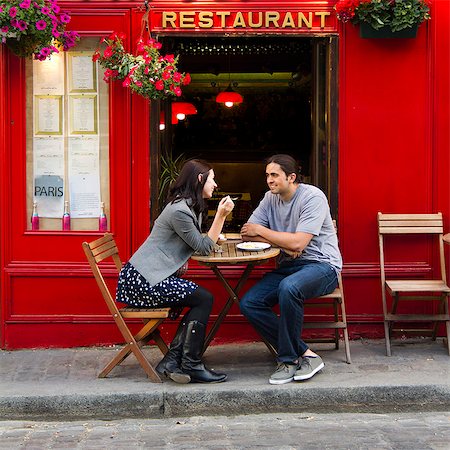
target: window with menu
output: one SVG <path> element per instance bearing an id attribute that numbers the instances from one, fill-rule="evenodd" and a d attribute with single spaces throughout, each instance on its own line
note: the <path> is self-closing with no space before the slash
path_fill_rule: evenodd
<path id="1" fill-rule="evenodd" d="M 98 45 L 98 38 L 82 38 L 74 50 L 52 55 L 51 59 L 43 61 L 28 60 L 26 64 L 27 170 L 27 214 L 29 219 L 28 230 L 96 230 L 107 231 L 110 200 L 109 165 L 109 85 L 102 81 L 103 73 L 96 62 L 92 62 L 92 56 Z"/>

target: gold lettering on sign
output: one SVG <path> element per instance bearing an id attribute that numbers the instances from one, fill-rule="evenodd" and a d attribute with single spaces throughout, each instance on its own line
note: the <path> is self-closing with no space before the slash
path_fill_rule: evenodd
<path id="1" fill-rule="evenodd" d="M 270 23 L 273 23 L 274 27 L 279 28 L 278 21 L 280 19 L 280 15 L 279 12 L 273 11 L 267 11 L 265 15 L 265 27 L 269 28 L 270 27 Z"/>
<path id="2" fill-rule="evenodd" d="M 310 11 L 308 14 L 309 20 L 307 20 L 304 14 L 305 13 L 299 12 L 298 15 L 298 26 L 300 29 L 303 25 L 303 21 L 307 28 L 312 28 L 312 14 Z"/>
<path id="3" fill-rule="evenodd" d="M 162 27 L 167 29 L 169 22 L 172 27 L 172 28 L 176 28 L 176 24 L 175 23 L 177 16 L 178 15 L 174 12 L 163 12 L 162 15 Z"/>
<path id="4" fill-rule="evenodd" d="M 246 25 L 242 12 L 237 12 L 233 25 L 233 28 L 242 27 L 246 28 Z"/>
<path id="5" fill-rule="evenodd" d="M 226 28 L 226 17 L 230 15 L 232 13 L 229 11 L 218 11 L 217 10 L 216 15 L 220 17 L 221 21 L 221 26 L 222 28 Z"/>
<path id="6" fill-rule="evenodd" d="M 320 27 L 323 28 L 325 27 L 325 17 L 330 15 L 330 12 L 315 12 L 315 15 L 320 17 Z"/>
<path id="7" fill-rule="evenodd" d="M 195 28 L 195 24 L 194 22 L 195 16 L 195 12 L 191 11 L 193 12 L 181 12 L 179 13 L 180 19 L 180 28 Z"/>
<path id="8" fill-rule="evenodd" d="M 248 23 L 251 28 L 258 28 L 262 27 L 263 21 L 262 16 L 262 12 L 255 13 L 253 12 L 249 12 L 248 15 Z M 258 21 L 257 23 L 253 22 L 253 16 L 254 14 L 258 14 Z"/>
<path id="9" fill-rule="evenodd" d="M 213 13 L 208 11 L 209 12 L 200 12 L 199 15 L 199 28 L 212 28 L 213 26 Z"/>
<path id="10" fill-rule="evenodd" d="M 287 12 L 284 19 L 281 27 L 283 28 L 292 27 L 290 28 L 295 28 L 295 23 L 291 12 Z"/>
<path id="11" fill-rule="evenodd" d="M 299 12 L 257 11 L 239 11 L 235 12 L 227 11 L 183 11 L 179 12 L 171 11 L 163 11 L 161 24 L 162 28 L 170 28 L 175 29 L 178 27 L 183 29 L 208 28 L 259 28 L 304 28 L 313 29 L 313 19 L 315 19 L 316 24 L 314 28 L 318 28 L 317 21 L 320 20 L 320 28 L 325 28 L 327 19 L 332 13 L 328 11 L 310 12 Z"/>

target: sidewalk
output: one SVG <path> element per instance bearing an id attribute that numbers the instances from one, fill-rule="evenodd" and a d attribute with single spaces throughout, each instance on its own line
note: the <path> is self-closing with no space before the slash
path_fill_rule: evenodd
<path id="1" fill-rule="evenodd" d="M 393 412 L 450 411 L 450 359 L 440 338 L 436 343 L 424 339 L 419 341 L 394 341 L 392 348 L 393 356 L 386 358 L 384 340 L 369 341 L 363 340 L 351 342 L 352 365 L 346 364 L 343 347 L 337 351 L 326 345 L 311 346 L 324 358 L 325 369 L 307 382 L 294 382 L 279 386 L 269 385 L 268 378 L 275 368 L 273 358 L 262 343 L 211 346 L 205 354 L 206 365 L 228 374 L 228 382 L 210 385 L 196 384 L 178 385 L 170 381 L 159 384 L 150 383 L 132 355 L 105 379 L 98 379 L 97 374 L 112 357 L 117 348 L 91 348 L 0 351 L 0 419 L 58 420 L 84 419 L 154 418 L 201 415 L 227 415 L 274 412 Z M 148 348 L 146 352 L 155 364 L 161 356 L 158 349 Z"/>

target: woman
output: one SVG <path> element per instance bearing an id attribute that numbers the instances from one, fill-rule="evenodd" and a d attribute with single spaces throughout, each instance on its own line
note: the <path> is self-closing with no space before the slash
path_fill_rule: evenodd
<path id="1" fill-rule="evenodd" d="M 211 252 L 222 230 L 226 216 L 233 210 L 234 204 L 228 195 L 220 201 L 212 224 L 206 236 L 201 235 L 202 216 L 207 209 L 206 199 L 211 198 L 217 185 L 214 179 L 214 171 L 206 161 L 193 159 L 185 163 L 178 177 L 170 187 L 167 205 L 155 222 L 151 234 L 122 269 L 119 278 L 116 300 L 137 307 L 190 307 L 189 312 L 183 318 L 167 353 L 156 368 L 159 373 L 179 383 L 199 382 L 206 383 L 215 383 L 225 381 L 226 375 L 213 372 L 205 367 L 201 360 L 206 328 L 214 298 L 210 292 L 191 281 L 179 277 L 186 271 L 187 262 L 194 252 L 205 255 Z"/>

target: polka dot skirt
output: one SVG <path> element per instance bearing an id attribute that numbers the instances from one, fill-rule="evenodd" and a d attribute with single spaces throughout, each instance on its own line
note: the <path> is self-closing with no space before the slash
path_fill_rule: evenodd
<path id="1" fill-rule="evenodd" d="M 169 307 L 178 305 L 185 297 L 193 293 L 198 287 L 198 285 L 188 280 L 180 278 L 172 275 L 152 287 L 145 278 L 128 262 L 123 267 L 119 275 L 116 297 L 116 301 L 124 303 L 134 307 Z"/>

